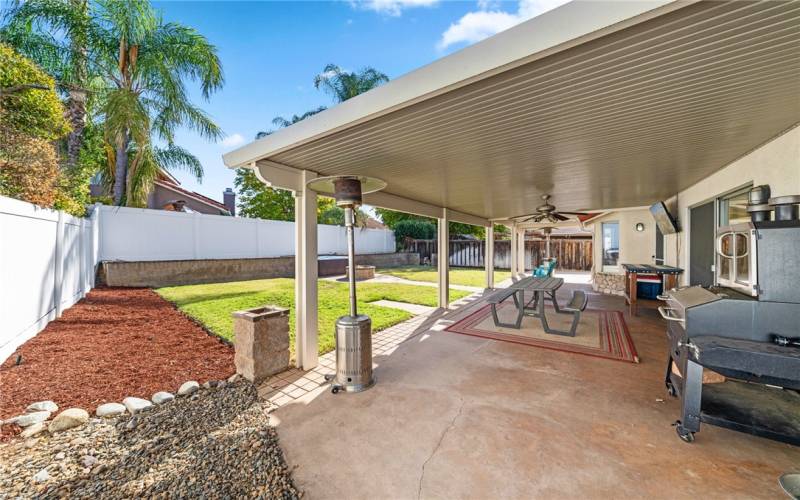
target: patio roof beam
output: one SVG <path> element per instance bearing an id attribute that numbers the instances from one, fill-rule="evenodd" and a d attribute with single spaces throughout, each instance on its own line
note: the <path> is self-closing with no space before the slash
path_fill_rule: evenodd
<path id="1" fill-rule="evenodd" d="M 304 187 L 302 176 L 304 171 L 275 162 L 266 160 L 254 162 L 248 166 L 255 172 L 258 179 L 272 187 L 290 190 L 296 192 L 302 191 Z M 439 206 L 418 201 L 381 191 L 364 195 L 363 199 L 364 203 L 373 206 L 436 219 L 441 218 L 444 208 Z M 484 227 L 488 227 L 491 223 L 488 219 L 461 212 L 450 210 L 447 217 L 451 221 Z"/>

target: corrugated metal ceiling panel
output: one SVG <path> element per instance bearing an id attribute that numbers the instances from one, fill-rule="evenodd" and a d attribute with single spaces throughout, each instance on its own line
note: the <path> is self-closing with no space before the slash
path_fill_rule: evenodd
<path id="1" fill-rule="evenodd" d="M 375 119 L 269 158 L 276 162 L 329 175 L 357 173 L 386 179 L 390 193 L 489 218 L 509 217 L 534 211 L 542 192 L 551 192 L 558 208 L 568 210 L 644 205 L 670 196 L 705 177 L 800 121 L 800 2 L 702 2 Z"/>

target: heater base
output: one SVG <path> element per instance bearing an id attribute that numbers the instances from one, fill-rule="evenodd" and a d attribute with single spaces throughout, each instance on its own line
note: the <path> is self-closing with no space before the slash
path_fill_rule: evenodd
<path id="1" fill-rule="evenodd" d="M 331 391 L 334 395 L 340 392 L 355 393 L 364 391 L 375 385 L 375 380 L 373 379 L 367 383 L 363 384 L 347 384 L 333 383 L 331 386 Z M 330 381 L 335 380 L 335 376 L 333 373 L 329 375 L 325 375 L 325 380 Z"/>

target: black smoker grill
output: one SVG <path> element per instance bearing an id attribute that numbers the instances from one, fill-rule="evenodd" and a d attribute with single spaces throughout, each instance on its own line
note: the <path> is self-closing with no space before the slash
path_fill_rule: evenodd
<path id="1" fill-rule="evenodd" d="M 736 289 L 729 287 L 691 287 L 669 291 L 664 298 L 668 304 L 658 309 L 668 322 L 667 334 L 670 346 L 665 379 L 669 393 L 681 399 L 681 418 L 675 423 L 678 436 L 690 443 L 703 422 L 800 446 L 800 348 L 776 343 L 776 336 L 795 338 L 800 336 L 800 221 L 795 217 L 788 220 L 770 220 L 761 213 L 762 220 L 737 228 L 739 250 L 729 254 L 718 244 L 717 251 L 733 257 L 741 268 L 734 281 L 743 286 Z M 725 382 L 702 384 L 704 367 L 726 376 Z M 721 274 L 729 271 L 730 263 L 720 264 L 719 259 L 716 268 L 718 284 Z M 718 238 L 731 234 L 730 228 L 721 228 Z M 749 234 L 752 238 L 749 247 L 745 239 Z"/>

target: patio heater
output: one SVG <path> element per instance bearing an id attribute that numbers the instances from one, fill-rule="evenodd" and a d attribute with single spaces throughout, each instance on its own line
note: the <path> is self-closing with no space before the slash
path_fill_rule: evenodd
<path id="1" fill-rule="evenodd" d="M 334 394 L 340 391 L 351 392 L 359 392 L 370 388 L 374 383 L 372 368 L 371 321 L 368 316 L 358 314 L 357 305 L 355 271 L 354 218 L 354 210 L 362 204 L 362 195 L 383 189 L 387 184 L 378 179 L 361 176 L 334 176 L 318 178 L 308 182 L 308 188 L 320 194 L 331 196 L 335 199 L 336 205 L 344 209 L 348 246 L 349 315 L 342 316 L 337 319 L 335 327 L 336 359 L 336 373 L 324 377 L 329 381 L 333 381 L 331 390 Z"/>
<path id="2" fill-rule="evenodd" d="M 551 235 L 553 227 L 547 226 L 541 228 L 546 238 L 546 254 L 545 259 L 549 261 L 551 258 Z"/>

